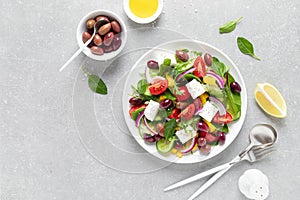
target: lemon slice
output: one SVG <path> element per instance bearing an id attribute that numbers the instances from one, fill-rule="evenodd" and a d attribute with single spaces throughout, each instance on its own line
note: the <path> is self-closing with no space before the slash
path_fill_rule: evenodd
<path id="1" fill-rule="evenodd" d="M 268 114 L 275 117 L 279 118 L 283 118 L 287 116 L 287 108 L 286 103 L 284 99 L 278 90 L 272 85 L 268 83 L 257 83 L 256 87 L 254 92 L 256 101 L 261 108 Z"/>

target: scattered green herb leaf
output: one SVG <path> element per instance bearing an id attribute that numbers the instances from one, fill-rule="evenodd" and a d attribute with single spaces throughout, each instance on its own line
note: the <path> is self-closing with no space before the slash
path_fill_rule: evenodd
<path id="1" fill-rule="evenodd" d="M 262 60 L 257 56 L 256 56 L 254 52 L 254 48 L 251 42 L 249 42 L 246 38 L 240 37 L 237 38 L 237 43 L 238 47 L 243 54 L 249 55 L 258 60 Z"/>
<path id="2" fill-rule="evenodd" d="M 103 81 L 103 80 L 99 78 L 99 76 L 94 74 L 90 74 L 86 69 L 85 67 L 82 67 L 82 69 L 84 72 L 88 77 L 88 84 L 90 89 L 94 92 L 100 94 L 107 94 L 107 87 Z"/>
<path id="3" fill-rule="evenodd" d="M 201 52 L 195 51 L 191 51 L 191 53 L 192 53 L 196 56 L 202 56 L 204 54 Z"/>
<path id="4" fill-rule="evenodd" d="M 144 79 L 142 79 L 138 82 L 137 87 L 137 92 L 140 94 L 144 94 L 146 92 L 147 86 L 147 81 Z"/>
<path id="5" fill-rule="evenodd" d="M 176 121 L 173 117 L 171 120 L 165 123 L 164 128 L 164 135 L 166 138 L 168 140 L 173 137 L 173 136 L 175 132 L 176 125 Z"/>
<path id="6" fill-rule="evenodd" d="M 228 33 L 233 31 L 236 27 L 237 23 L 239 23 L 242 19 L 244 17 L 240 17 L 240 18 L 234 21 L 230 21 L 226 23 L 219 28 L 219 32 L 222 33 Z"/>

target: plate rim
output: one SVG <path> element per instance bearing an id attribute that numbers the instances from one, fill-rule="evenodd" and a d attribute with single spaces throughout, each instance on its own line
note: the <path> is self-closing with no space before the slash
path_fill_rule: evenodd
<path id="1" fill-rule="evenodd" d="M 122 103 L 123 113 L 125 120 L 125 122 L 131 134 L 135 139 L 138 144 L 147 152 L 153 156 L 157 158 L 171 163 L 182 164 L 187 164 L 200 163 L 211 159 L 215 157 L 227 149 L 233 142 L 239 134 L 244 124 L 246 116 L 248 106 L 247 101 L 247 92 L 245 83 L 243 77 L 234 62 L 230 58 L 229 56 L 219 49 L 214 46 L 202 41 L 197 40 L 193 39 L 175 39 L 177 40 L 172 40 L 158 45 L 152 48 L 145 53 L 137 60 L 128 73 L 124 86 L 122 98 Z M 180 43 L 185 42 L 189 43 L 198 44 L 203 48 L 203 46 L 207 46 L 220 54 L 231 64 L 231 68 L 234 68 L 237 75 L 239 77 L 244 95 L 244 100 L 242 97 L 242 105 L 241 109 L 242 113 L 240 119 L 234 123 L 240 122 L 237 132 L 231 141 L 220 151 L 211 156 L 207 155 L 205 159 L 193 160 L 189 159 L 182 162 L 181 158 L 174 159 L 174 161 L 171 161 L 157 151 L 153 153 L 148 151 L 145 147 L 146 145 L 141 137 L 137 138 L 132 132 L 130 127 L 128 123 L 128 110 L 126 110 L 128 106 L 128 101 L 123 100 L 128 99 L 128 95 L 126 91 L 131 74 L 137 66 L 144 58 L 155 50 L 163 49 L 166 46 L 172 44 Z M 165 50 L 170 50 L 169 48 Z M 136 127 L 133 128 L 137 129 Z"/>

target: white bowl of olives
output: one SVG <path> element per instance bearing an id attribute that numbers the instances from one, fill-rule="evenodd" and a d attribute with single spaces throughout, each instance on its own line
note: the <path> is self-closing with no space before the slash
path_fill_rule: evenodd
<path id="1" fill-rule="evenodd" d="M 86 41 L 91 38 L 93 34 L 94 28 L 95 23 L 100 20 L 104 21 L 103 25 L 100 26 L 95 35 L 91 43 L 85 48 L 84 47 L 83 53 L 90 58 L 97 60 L 103 61 L 111 59 L 117 56 L 123 49 L 125 45 L 127 38 L 127 31 L 124 23 L 122 19 L 116 14 L 110 11 L 106 10 L 96 10 L 89 13 L 85 16 L 82 19 L 79 23 L 77 29 L 77 42 L 80 47 L 83 46 Z"/>

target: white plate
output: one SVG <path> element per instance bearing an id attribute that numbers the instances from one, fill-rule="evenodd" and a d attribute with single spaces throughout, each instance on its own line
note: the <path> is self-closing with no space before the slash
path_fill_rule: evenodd
<path id="1" fill-rule="evenodd" d="M 124 86 L 123 95 L 123 111 L 125 120 L 128 127 L 131 133 L 138 143 L 147 151 L 151 154 L 163 160 L 175 163 L 196 163 L 204 161 L 209 159 L 217 155 L 226 149 L 233 141 L 237 136 L 244 122 L 246 114 L 247 106 L 247 96 L 245 84 L 243 79 L 237 67 L 228 56 L 218 49 L 206 43 L 194 40 L 177 40 L 169 42 L 160 45 L 154 48 L 143 55 L 135 64 L 132 68 L 128 75 L 127 79 Z M 229 124 L 230 132 L 226 136 L 226 141 L 224 145 L 214 146 L 211 151 L 209 155 L 200 155 L 199 151 L 197 151 L 193 154 L 187 155 L 180 158 L 173 154 L 163 155 L 158 152 L 155 145 L 146 144 L 139 134 L 138 128 L 135 126 L 135 122 L 131 119 L 128 113 L 130 106 L 128 102 L 131 97 L 128 95 L 133 92 L 131 86 L 136 84 L 141 78 L 140 73 L 144 71 L 147 61 L 151 59 L 157 60 L 160 64 L 165 58 L 170 58 L 174 59 L 175 50 L 185 48 L 190 50 L 201 51 L 204 53 L 207 52 L 216 57 L 222 62 L 226 65 L 230 66 L 230 72 L 234 77 L 236 81 L 240 84 L 242 89 L 241 94 L 242 105 L 241 110 L 241 116 L 239 120 L 235 122 Z M 176 61 L 172 60 L 172 64 Z"/>

